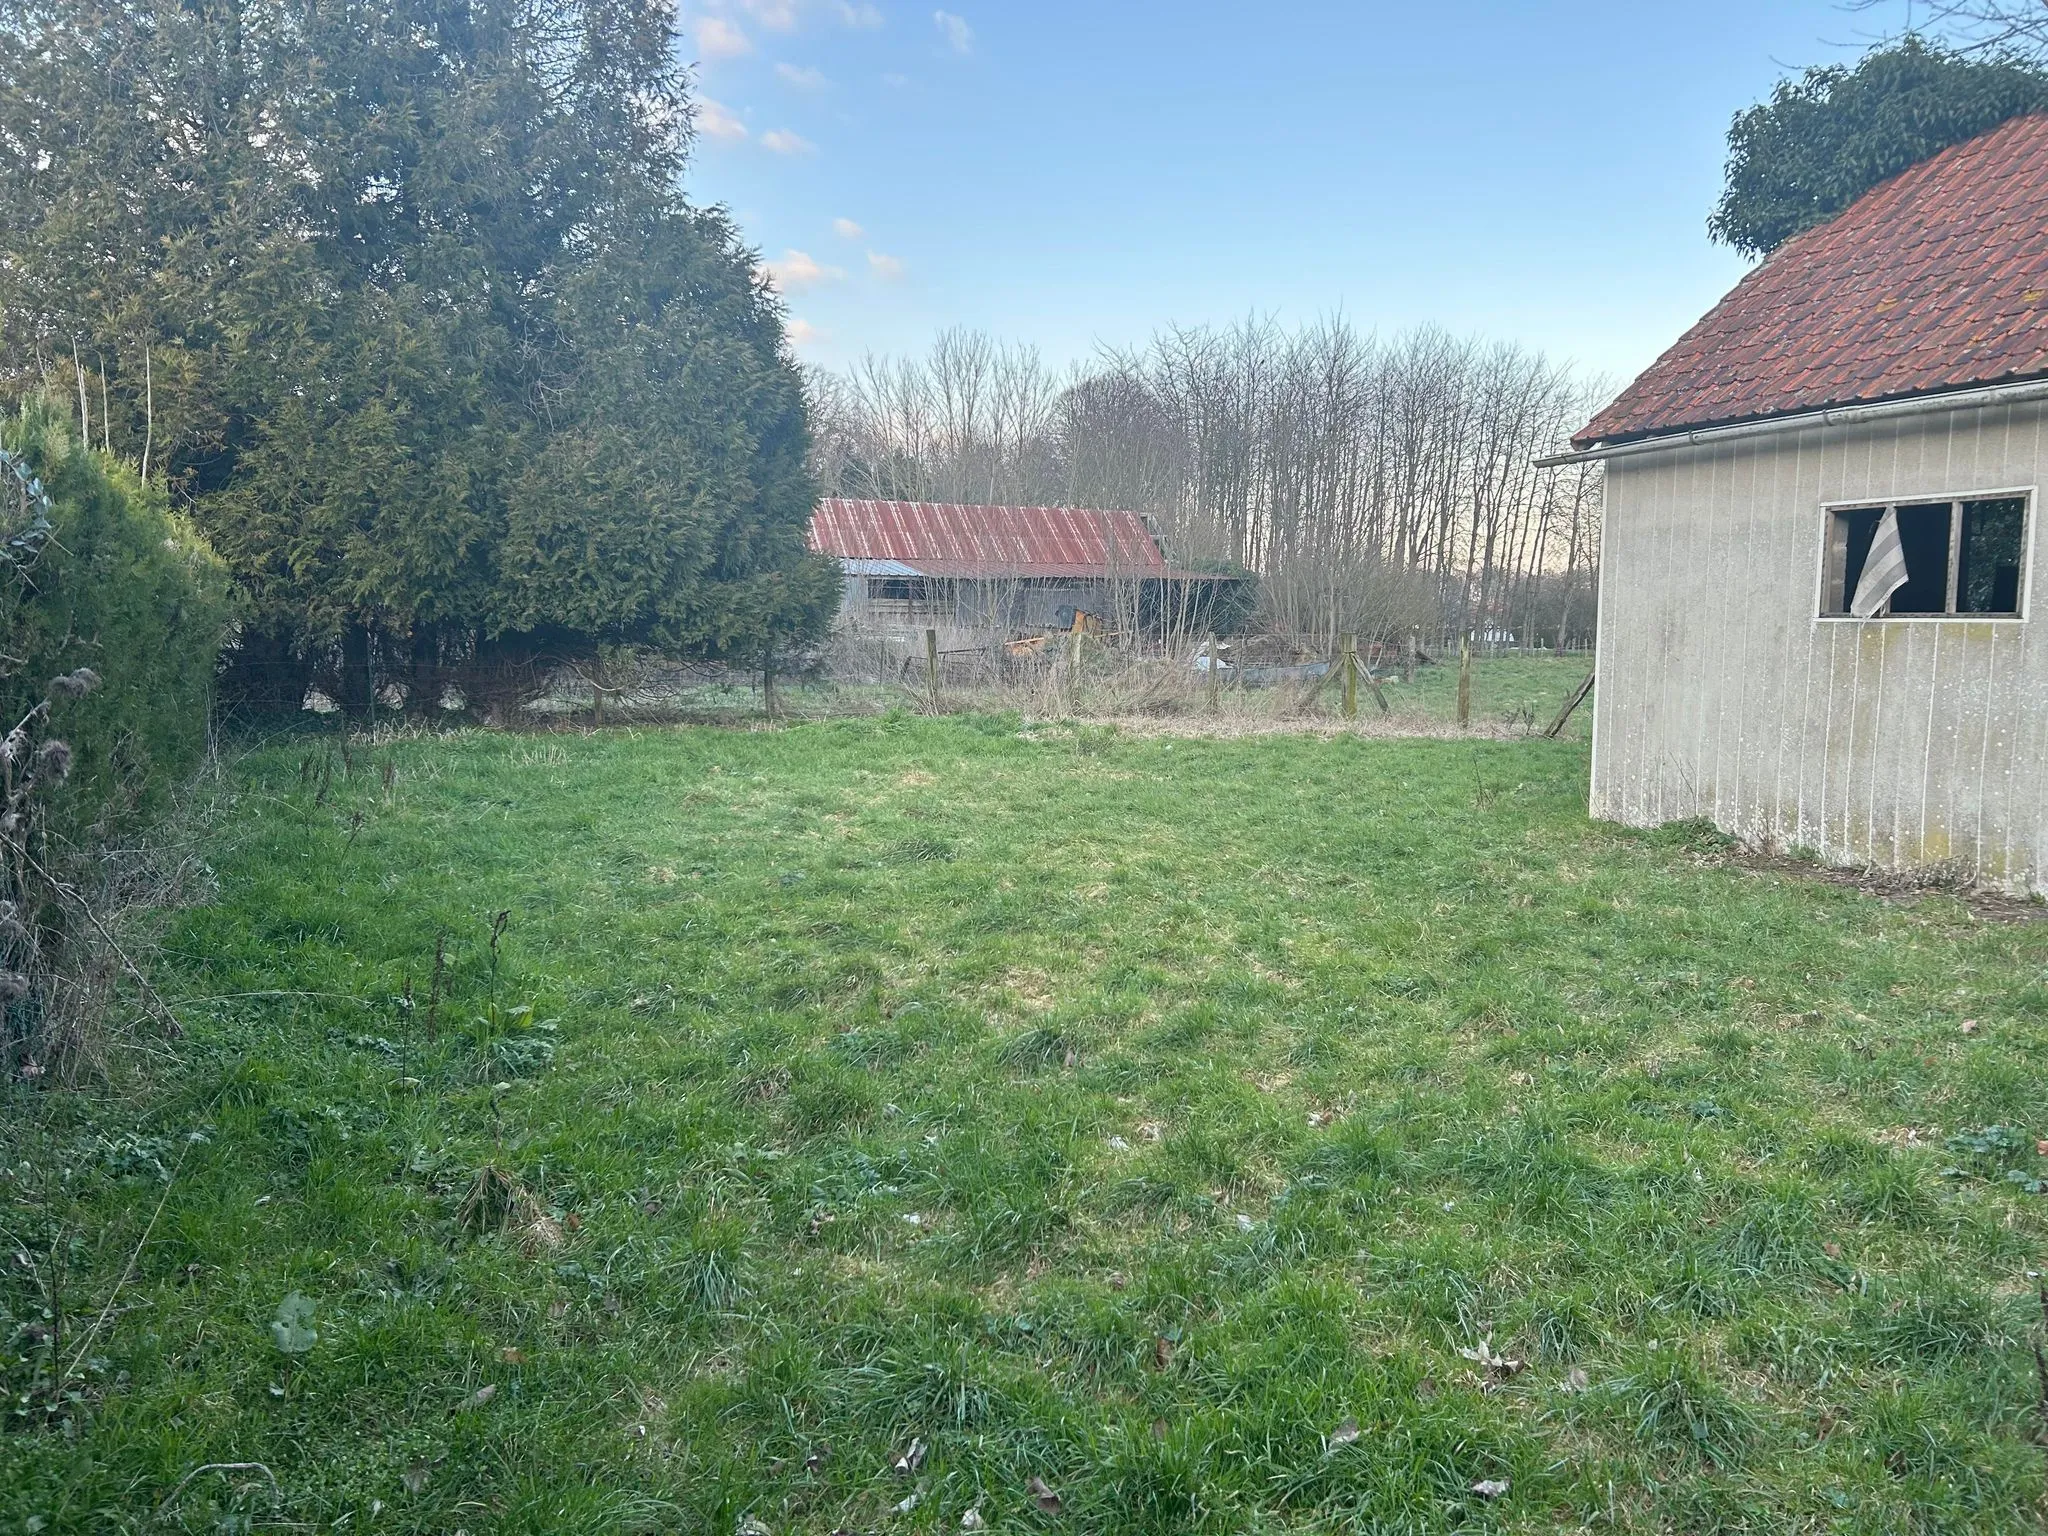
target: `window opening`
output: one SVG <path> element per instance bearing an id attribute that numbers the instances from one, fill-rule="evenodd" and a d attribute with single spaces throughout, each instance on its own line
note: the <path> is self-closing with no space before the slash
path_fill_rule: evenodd
<path id="1" fill-rule="evenodd" d="M 2026 541 L 2027 497 L 2009 496 L 1895 504 L 1832 510 L 1828 513 L 1827 573 L 1823 614 L 1876 618 L 1961 615 L 2018 616 Z"/>

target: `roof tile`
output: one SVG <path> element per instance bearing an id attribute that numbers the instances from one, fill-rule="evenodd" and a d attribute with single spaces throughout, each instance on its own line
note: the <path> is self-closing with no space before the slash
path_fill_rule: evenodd
<path id="1" fill-rule="evenodd" d="M 2048 376 L 2048 316 L 2038 308 L 2048 287 L 2048 114 L 2033 114 L 1948 149 L 1872 189 L 1833 220 L 1792 238 L 1764 261 L 1573 439 L 1581 447 L 1823 408 Z"/>

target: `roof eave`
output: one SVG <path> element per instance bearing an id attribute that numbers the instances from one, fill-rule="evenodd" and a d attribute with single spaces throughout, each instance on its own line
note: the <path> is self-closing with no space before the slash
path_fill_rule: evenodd
<path id="1" fill-rule="evenodd" d="M 2015 403 L 2048 396 L 2048 374 L 2029 377 L 1808 409 L 1584 440 L 1574 440 L 1573 452 L 1536 459 L 1537 468 L 1552 468 L 1686 446 L 1707 445 L 1817 426 L 1844 425 L 1866 420 Z"/>

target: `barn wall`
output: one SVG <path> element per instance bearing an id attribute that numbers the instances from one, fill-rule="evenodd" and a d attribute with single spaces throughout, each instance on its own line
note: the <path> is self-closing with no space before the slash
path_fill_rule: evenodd
<path id="1" fill-rule="evenodd" d="M 1905 868 L 1939 864 L 2011 890 L 2048 890 L 2048 655 L 2039 496 L 2035 500 L 2020 622 L 1955 619 L 1864 621 L 1818 618 L 1825 504 L 2033 488 L 2048 480 L 2048 406 L 2032 403 L 1772 434 L 1715 447 L 1678 448 L 1609 462 L 1591 804 L 1595 816 L 1641 827 L 1700 817 L 1743 839 L 1817 850 L 1833 862 Z"/>

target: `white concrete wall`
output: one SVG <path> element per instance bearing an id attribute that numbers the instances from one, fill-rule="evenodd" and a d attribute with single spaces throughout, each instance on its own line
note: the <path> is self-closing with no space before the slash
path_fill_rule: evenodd
<path id="1" fill-rule="evenodd" d="M 1819 427 L 1616 459 L 1608 464 L 1591 805 L 1594 816 L 1641 827 L 1699 817 L 1749 841 L 1817 850 L 1831 861 L 1899 868 L 1940 865 L 2014 891 L 2048 890 L 2048 661 L 2040 497 L 2032 497 L 2021 619 L 1846 620 L 1818 618 L 1826 504 L 1956 496 L 2039 487 L 2048 477 L 2048 406 L 2036 403 L 1902 417 L 1858 427 Z"/>

